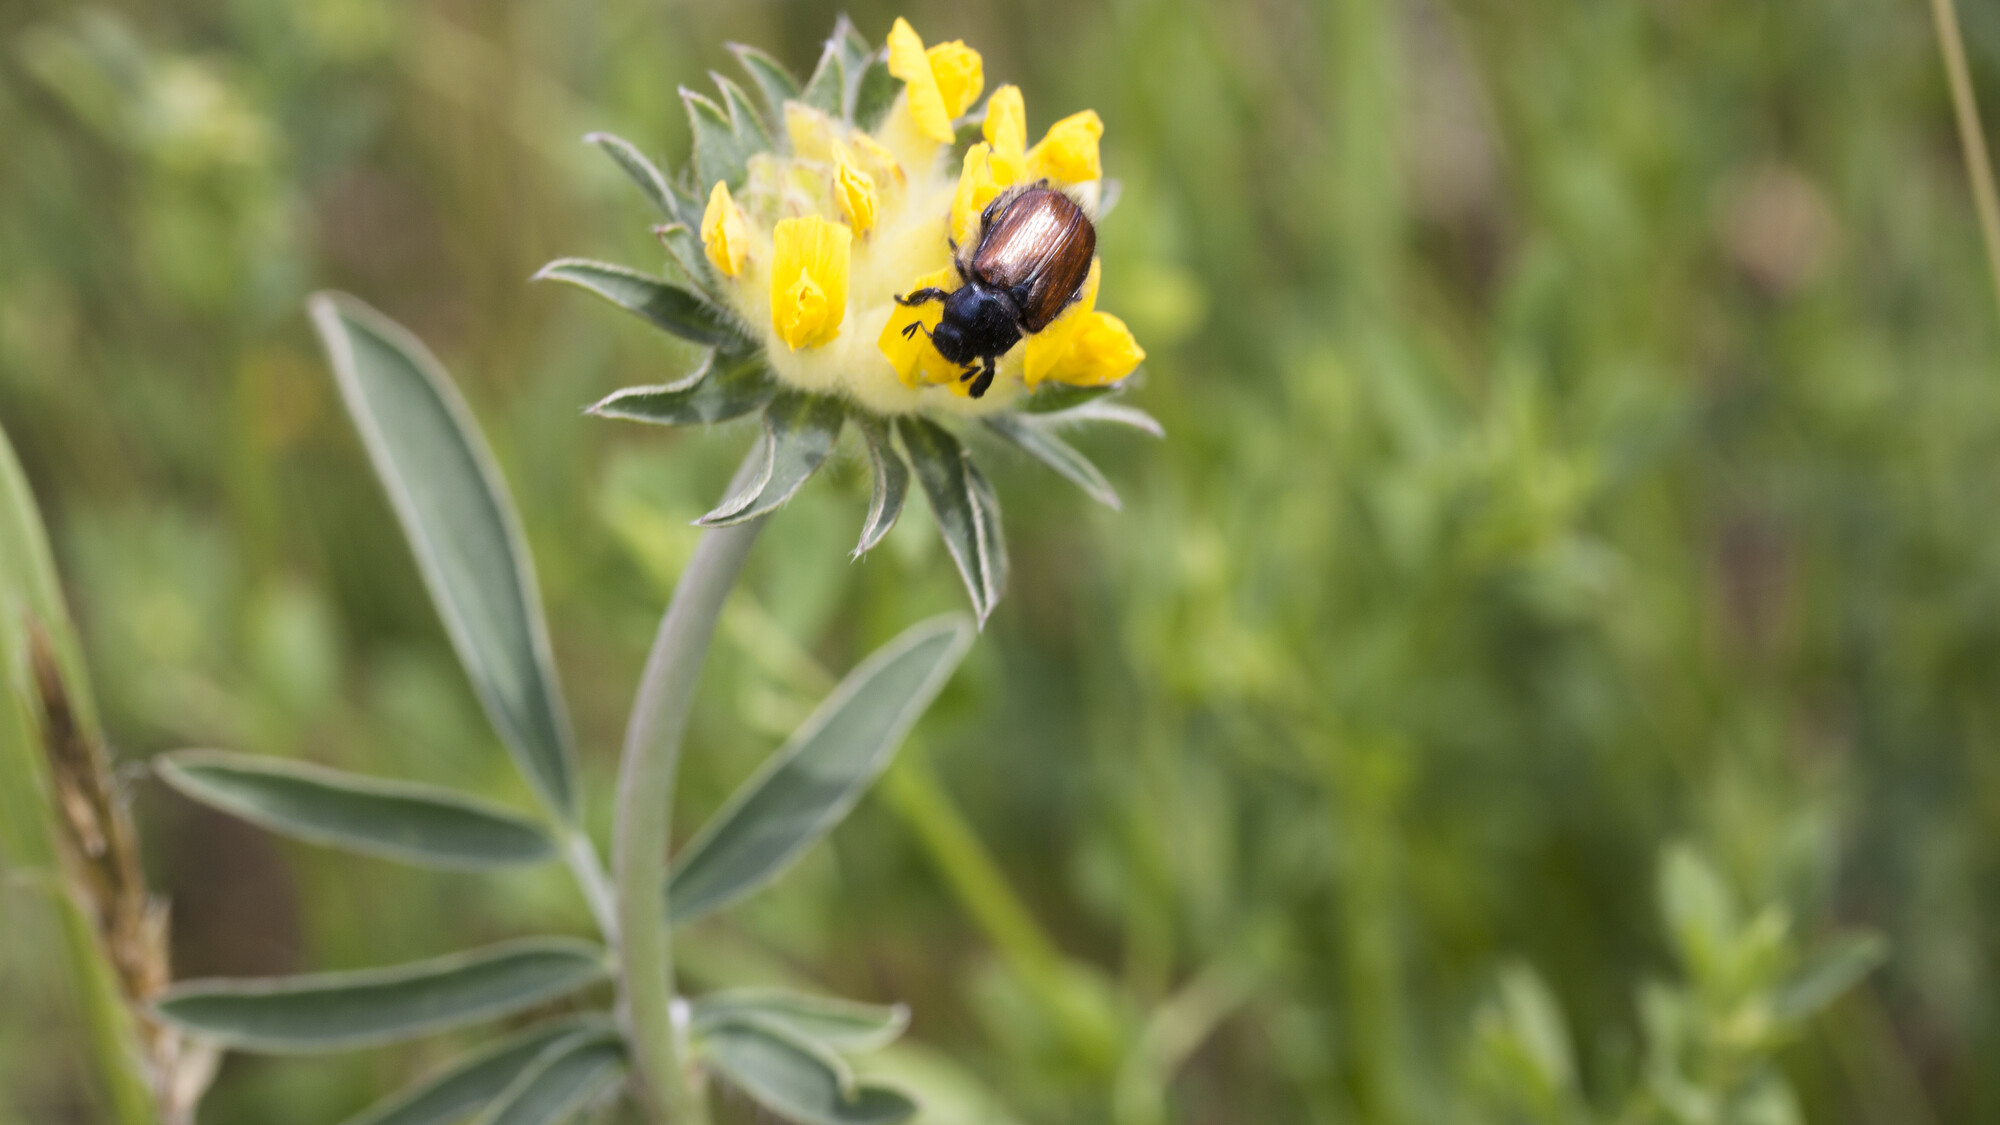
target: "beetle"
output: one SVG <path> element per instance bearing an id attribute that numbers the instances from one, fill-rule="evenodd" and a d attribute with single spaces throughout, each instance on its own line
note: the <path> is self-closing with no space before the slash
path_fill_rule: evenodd
<path id="1" fill-rule="evenodd" d="M 995 377 L 997 361 L 1024 336 L 1044 330 L 1078 295 L 1088 275 L 1097 239 L 1092 221 L 1077 202 L 1044 181 L 1000 194 L 982 211 L 980 236 L 966 254 L 954 242 L 954 266 L 964 284 L 953 292 L 931 286 L 894 299 L 906 307 L 941 300 L 945 309 L 935 330 L 915 322 L 902 330 L 906 339 L 922 329 L 945 360 L 964 366 L 961 381 L 972 380 L 968 393 L 975 399 L 984 395 Z"/>

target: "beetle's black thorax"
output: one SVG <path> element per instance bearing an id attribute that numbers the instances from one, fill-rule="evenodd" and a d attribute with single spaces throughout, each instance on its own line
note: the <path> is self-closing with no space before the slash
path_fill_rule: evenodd
<path id="1" fill-rule="evenodd" d="M 942 320 L 932 338 L 940 354 L 950 362 L 969 365 L 978 357 L 1004 354 L 1019 340 L 1021 333 L 1017 322 L 1020 314 L 1014 302 L 1004 293 L 975 279 L 955 291 L 946 299 Z"/>

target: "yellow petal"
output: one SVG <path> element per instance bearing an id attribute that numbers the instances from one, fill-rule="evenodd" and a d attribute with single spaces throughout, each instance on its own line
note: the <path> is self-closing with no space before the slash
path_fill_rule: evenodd
<path id="1" fill-rule="evenodd" d="M 905 181 L 905 173 L 893 153 L 874 138 L 866 133 L 856 132 L 850 138 L 855 150 L 870 173 L 880 182 L 886 180 L 900 187 Z"/>
<path id="2" fill-rule="evenodd" d="M 724 276 L 735 277 L 741 272 L 746 255 L 747 239 L 743 218 L 723 181 L 718 181 L 714 186 L 703 216 L 700 232 L 708 259 Z"/>
<path id="3" fill-rule="evenodd" d="M 951 142 L 955 135 L 951 122 L 953 115 L 948 111 L 929 57 L 920 39 L 905 19 L 898 17 L 888 36 L 888 67 L 891 75 L 905 83 L 905 107 L 921 134 L 942 144 Z"/>
<path id="4" fill-rule="evenodd" d="M 1094 111 L 1086 110 L 1058 121 L 1027 155 L 1030 177 L 1046 177 L 1061 183 L 1077 184 L 1099 179 L 1102 175 L 1099 142 L 1103 134 L 1103 123 Z"/>
<path id="5" fill-rule="evenodd" d="M 925 383 L 956 383 L 960 371 L 959 366 L 946 361 L 930 342 L 927 333 L 940 322 L 943 310 L 941 302 L 930 302 L 919 306 L 896 305 L 878 339 L 878 348 L 888 360 L 905 386 L 914 389 Z M 915 279 L 905 293 L 928 287 L 953 289 L 957 282 L 955 270 L 948 267 Z M 910 324 L 922 324 L 923 330 L 903 335 Z"/>
<path id="6" fill-rule="evenodd" d="M 879 194 L 873 177 L 859 167 L 852 152 L 836 141 L 834 148 L 836 160 L 835 194 L 855 233 L 864 235 L 874 226 L 879 203 Z"/>
<path id="7" fill-rule="evenodd" d="M 779 220 L 773 232 L 774 243 L 771 280 L 772 328 L 791 350 L 822 345 L 836 339 L 846 311 L 850 265 L 852 232 L 846 226 L 815 215 Z"/>
<path id="8" fill-rule="evenodd" d="M 1073 348 L 1080 328 L 1093 310 L 1101 279 L 1101 259 L 1094 259 L 1076 300 L 1040 332 L 1027 336 L 1023 342 L 1023 379 L 1030 388 L 1037 386 L 1059 368 Z"/>
<path id="9" fill-rule="evenodd" d="M 992 147 L 981 141 L 967 150 L 951 210 L 951 229 L 953 241 L 963 245 L 978 233 L 981 212 L 1003 190 L 991 167 Z"/>
<path id="10" fill-rule="evenodd" d="M 983 132 L 993 151 L 991 163 L 995 180 L 1004 188 L 1026 180 L 1027 164 L 1025 157 L 1026 129 L 1025 106 L 1020 90 L 1011 84 L 997 88 L 988 100 Z"/>
<path id="11" fill-rule="evenodd" d="M 962 41 L 956 40 L 929 48 L 926 54 L 948 116 L 955 119 L 965 113 L 983 90 L 983 60 L 978 52 L 966 46 Z"/>
<path id="12" fill-rule="evenodd" d="M 1131 374 L 1146 355 L 1123 321 L 1108 313 L 1093 311 L 1085 316 L 1077 328 L 1069 351 L 1047 377 L 1058 382 L 1084 386 L 1096 386 L 1115 382 Z"/>

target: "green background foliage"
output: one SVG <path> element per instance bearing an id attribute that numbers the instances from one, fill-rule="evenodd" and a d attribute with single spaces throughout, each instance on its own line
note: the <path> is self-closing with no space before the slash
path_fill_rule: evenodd
<path id="1" fill-rule="evenodd" d="M 914 1040 L 878 1065 L 923 1086 L 938 1121 L 1106 1122 L 1771 1121 L 1915 1123 L 2000 1119 L 1992 952 L 2000 934 L 2000 594 L 2000 345 L 1925 5 L 1909 0 L 1801 4 L 1336 0 L 1325 3 L 1028 2 L 848 8 L 872 38 L 903 13 L 932 41 L 962 36 L 1027 94 L 1032 132 L 1085 105 L 1099 110 L 1123 201 L 1103 227 L 1104 297 L 1150 351 L 1135 403 L 1162 418 L 1166 443 L 1109 428 L 1077 438 L 1125 500 L 1113 513 L 1008 446 L 973 433 L 1008 519 L 1012 589 L 878 794 L 771 891 L 676 937 L 694 984 L 801 984 L 911 1009 Z M 302 299 L 324 285 L 363 295 L 440 353 L 494 445 L 531 543 L 575 722 L 584 823 L 604 832 L 621 721 L 660 607 L 752 429 L 680 433 L 579 416 L 607 392 L 684 371 L 690 354 L 638 322 L 527 277 L 564 254 L 654 265 L 653 214 L 582 134 L 606 128 L 677 164 L 688 142 L 677 86 L 734 66 L 724 41 L 754 42 L 805 72 L 833 19 L 829 5 L 455 0 L 12 2 L 0 11 L 0 414 L 46 512 L 108 730 L 124 760 L 205 745 L 448 786 L 523 809 L 532 798 L 489 732 L 314 344 Z M 351 858 L 271 838 L 135 779 L 154 881 L 171 896 L 182 976 L 343 970 L 417 960 L 527 931 L 588 933 L 589 911 L 553 866 L 477 878 Z M 704 678 L 674 823 L 698 826 L 866 651 L 965 595 L 919 503 L 863 562 L 844 560 L 869 497 L 865 456 L 854 439 L 767 530 Z M 52 920 L 15 884 L 0 889 L 0 1121 L 102 1120 Z M 206 1122 L 336 1121 L 452 1055 L 444 1041 L 320 1060 L 232 1059 L 205 1107 Z M 1976 83 L 2000 92 L 2000 13 L 1964 11 Z M 1886 937 L 1885 966 L 1841 996 L 1860 964 L 1854 929 Z"/>

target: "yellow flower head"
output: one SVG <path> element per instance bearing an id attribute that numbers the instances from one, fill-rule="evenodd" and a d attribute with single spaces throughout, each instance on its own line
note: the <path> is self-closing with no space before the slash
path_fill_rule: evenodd
<path id="1" fill-rule="evenodd" d="M 703 217 L 700 231 L 707 258 L 725 276 L 734 277 L 742 272 L 747 250 L 747 234 L 742 216 L 723 181 L 717 181 L 712 190 Z"/>
<path id="2" fill-rule="evenodd" d="M 774 332 L 792 350 L 824 346 L 837 336 L 846 314 L 851 260 L 851 231 L 844 225 L 811 215 L 778 221 L 773 232 L 774 245 L 770 284 L 771 322 Z"/>
<path id="3" fill-rule="evenodd" d="M 951 143 L 956 135 L 951 122 L 966 111 L 984 88 L 983 63 L 980 55 L 957 40 L 926 50 L 921 39 L 905 19 L 897 18 L 888 37 L 888 69 L 892 76 L 905 82 L 905 109 L 922 134 L 939 143 Z"/>

